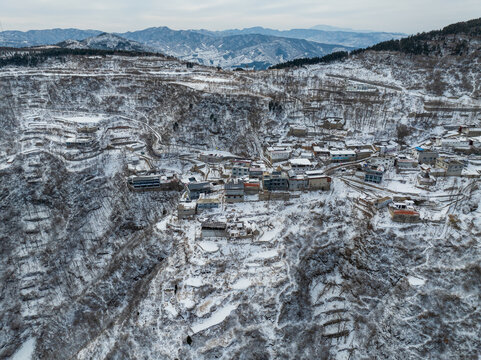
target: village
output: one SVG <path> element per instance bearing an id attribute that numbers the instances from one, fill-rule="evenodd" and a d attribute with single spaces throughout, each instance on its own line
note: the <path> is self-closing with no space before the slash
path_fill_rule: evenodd
<path id="1" fill-rule="evenodd" d="M 70 116 L 64 113 L 49 120 L 49 124 L 39 121 L 38 115 L 33 115 L 27 123 L 21 144 L 29 161 L 27 181 L 33 183 L 41 180 L 42 174 L 37 170 L 36 148 L 48 146 L 51 151 L 60 152 L 76 172 L 93 157 L 116 153 L 125 165 L 127 187 L 133 192 L 156 191 L 174 191 L 179 193 L 177 211 L 170 220 L 176 222 L 199 222 L 196 237 L 255 237 L 255 224 L 246 224 L 231 214 L 246 204 L 277 202 L 289 202 L 307 196 L 311 198 L 323 193 L 349 197 L 358 211 L 369 219 L 376 214 L 386 214 L 392 223 L 442 222 L 450 216 L 449 208 L 468 197 L 481 173 L 481 128 L 473 126 L 444 126 L 441 134 L 424 139 L 421 143 L 406 144 L 395 138 L 382 141 L 355 140 L 343 127 L 342 120 L 335 118 L 326 119 L 322 130 L 291 123 L 285 133 L 265 138 L 263 155 L 251 158 L 218 149 L 210 150 L 165 146 L 160 135 L 142 121 L 116 116 L 100 115 L 96 117 Z M 153 133 L 157 141 L 149 146 L 138 135 L 145 131 Z M 347 194 L 336 194 L 336 186 L 350 189 Z M 3 167 L 11 165 L 15 157 L 8 157 Z M 110 161 L 105 158 L 100 162 L 105 164 Z"/>

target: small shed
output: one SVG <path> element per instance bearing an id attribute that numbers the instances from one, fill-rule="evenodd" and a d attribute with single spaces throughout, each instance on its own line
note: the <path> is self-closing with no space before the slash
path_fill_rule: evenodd
<path id="1" fill-rule="evenodd" d="M 201 224 L 201 234 L 203 238 L 210 237 L 226 237 L 227 235 L 227 226 L 225 222 L 215 221 L 206 221 Z"/>

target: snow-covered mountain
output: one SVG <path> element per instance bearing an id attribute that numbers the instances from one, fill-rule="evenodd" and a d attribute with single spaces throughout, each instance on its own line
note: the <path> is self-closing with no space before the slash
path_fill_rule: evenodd
<path id="1" fill-rule="evenodd" d="M 192 31 L 176 31 L 165 28 L 153 28 L 141 31 L 119 35 L 105 33 L 79 41 L 69 40 L 57 44 L 57 46 L 74 49 L 92 49 L 115 50 L 144 51 L 157 52 L 176 57 L 182 60 L 212 66 L 219 66 L 225 68 L 247 67 L 258 69 L 264 69 L 274 64 L 298 58 L 323 56 L 332 52 L 352 49 L 342 46 L 330 45 L 311 42 L 304 40 L 254 34 L 223 36 L 222 37 L 202 34 Z"/>
<path id="2" fill-rule="evenodd" d="M 0 46 L 11 47 L 27 47 L 45 45 L 51 45 L 70 39 L 82 40 L 102 33 L 101 31 L 95 30 L 84 30 L 69 28 L 71 29 L 61 29 L 57 28 L 55 29 L 40 30 L 18 31 L 12 30 L 0 32 Z"/>
<path id="3" fill-rule="evenodd" d="M 66 40 L 57 44 L 60 47 L 74 49 L 89 49 L 112 50 L 130 51 L 147 52 L 154 50 L 138 42 L 126 39 L 114 34 L 104 33 L 91 37 L 90 37 L 80 41 L 76 40 Z"/>
<path id="4" fill-rule="evenodd" d="M 279 37 L 283 37 L 301 39 L 327 44 L 342 45 L 348 47 L 352 47 L 356 48 L 367 47 L 383 41 L 402 38 L 408 35 L 401 33 L 378 32 L 358 31 L 344 29 L 342 30 L 336 30 L 332 29 L 328 30 L 314 29 L 316 28 L 305 29 L 278 30 L 260 27 L 253 27 L 240 30 L 236 29 L 230 30 L 219 31 L 197 30 L 205 34 L 212 34 L 218 36 L 226 36 L 246 34 L 260 34 Z"/>
<path id="5" fill-rule="evenodd" d="M 247 67 L 262 69 L 274 64 L 281 62 L 285 59 L 293 59 L 301 57 L 315 57 L 341 50 L 349 50 L 350 48 L 342 46 L 322 44 L 299 39 L 284 38 L 272 36 L 255 34 L 244 34 L 225 36 L 217 36 L 202 34 L 195 31 L 175 31 L 165 27 L 161 28 L 152 28 L 136 32 L 121 34 L 126 38 L 143 43 L 163 53 L 177 57 L 183 60 L 192 61 L 207 65 L 220 66 L 224 68 Z"/>
<path id="6" fill-rule="evenodd" d="M 123 44 L 127 41 L 104 34 L 97 38 L 98 32 L 92 35 L 90 31 L 65 32 L 65 36 L 61 38 L 59 31 L 55 31 L 55 38 L 47 32 L 43 44 L 41 40 L 41 30 L 33 33 L 9 32 L 0 32 L 0 46 L 13 46 L 22 47 L 36 45 L 49 45 L 58 43 L 62 46 L 74 48 L 119 49 L 135 49 L 155 51 L 173 56 L 185 60 L 213 66 L 220 66 L 224 68 L 247 67 L 259 69 L 264 69 L 271 65 L 301 57 L 319 57 L 330 53 L 334 51 L 349 50 L 354 47 L 330 43 L 326 44 L 306 40 L 301 37 L 287 37 L 259 34 L 254 32 L 224 33 L 206 32 L 191 30 L 176 31 L 165 27 L 158 27 L 132 32 L 120 33 L 115 35 L 130 40 L 135 41 L 139 44 Z M 28 39 L 31 36 L 35 36 L 30 43 Z M 147 47 L 142 48 L 141 44 Z"/>
<path id="7" fill-rule="evenodd" d="M 207 154 L 251 159 L 273 169 L 264 156 L 267 146 L 289 143 L 296 156 L 303 156 L 314 143 L 322 151 L 367 144 L 370 150 L 394 144 L 400 157 L 411 157 L 414 145 L 433 144 L 433 137 L 457 138 L 459 126 L 481 127 L 481 89 L 479 81 L 480 28 L 472 32 L 454 31 L 435 38 L 440 51 L 428 55 L 386 51 L 367 51 L 333 63 L 255 72 L 221 70 L 153 54 L 82 54 L 57 49 L 13 51 L 0 49 L 0 282 L 0 359 L 21 353 L 32 359 L 337 359 L 476 359 L 481 347 L 480 267 L 481 251 L 481 159 L 478 149 L 438 150 L 463 161 L 464 177 L 441 177 L 429 188 L 418 184 L 419 169 L 401 173 L 389 168 L 381 184 L 371 185 L 359 180 L 357 164 L 334 167 L 323 156 L 313 155 L 317 170 L 330 174 L 332 181 L 330 191 L 293 192 L 289 200 L 247 198 L 247 202 L 231 204 L 222 201 L 222 185 L 231 172 L 228 162 L 203 162 Z M 207 210 L 191 219 L 178 219 L 177 206 L 187 195 L 181 191 L 132 191 L 128 177 L 150 173 L 173 176 L 186 183 L 191 177 L 212 182 L 212 190 L 222 203 L 218 210 Z M 393 223 L 388 211 L 370 206 L 370 201 L 386 196 L 414 200 L 423 220 L 419 223 Z M 201 237 L 201 223 L 211 218 L 229 224 L 233 237 L 205 238 Z M 293 125 L 310 129 L 306 137 L 294 137 L 288 130 Z M 400 134 L 400 124 L 409 131 Z"/>
<path id="8" fill-rule="evenodd" d="M 140 44 L 124 45 L 120 44 L 117 49 L 140 49 L 144 51 L 140 45 L 147 46 L 146 50 L 156 51 L 186 60 L 208 65 L 219 66 L 224 68 L 247 67 L 263 69 L 271 65 L 299 58 L 312 57 L 320 57 L 332 52 L 370 46 L 381 41 L 400 38 L 405 35 L 397 33 L 341 31 L 328 31 L 313 29 L 295 29 L 282 31 L 260 27 L 219 31 L 197 30 L 173 30 L 166 27 L 157 27 L 136 31 L 115 34 L 123 38 L 135 41 Z M 94 37 L 102 33 L 96 30 L 58 29 L 51 30 L 38 30 L 25 32 L 15 31 L 5 31 L 0 33 L 0 46 L 22 47 L 44 45 L 51 45 L 59 43 L 63 46 L 81 48 L 87 48 L 116 49 L 116 41 L 122 43 L 120 38 L 110 43 L 103 34 L 104 42 Z M 85 43 L 86 38 L 93 38 Z"/>

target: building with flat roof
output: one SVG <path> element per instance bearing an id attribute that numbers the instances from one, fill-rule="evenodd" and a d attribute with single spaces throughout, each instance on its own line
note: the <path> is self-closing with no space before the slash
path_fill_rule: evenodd
<path id="1" fill-rule="evenodd" d="M 65 142 L 66 146 L 69 147 L 85 147 L 92 144 L 93 143 L 93 139 L 91 138 L 75 137 L 77 138 L 68 138 Z"/>
<path id="2" fill-rule="evenodd" d="M 418 161 L 419 164 L 435 164 L 438 154 L 436 151 L 427 149 L 420 147 L 416 147 L 413 151 L 414 158 Z"/>
<path id="3" fill-rule="evenodd" d="M 287 191 L 289 188 L 289 181 L 287 176 L 285 173 L 278 171 L 274 171 L 271 173 L 265 173 L 263 179 L 263 189 L 270 191 Z"/>
<path id="4" fill-rule="evenodd" d="M 476 137 L 481 136 L 481 128 L 467 128 L 466 131 L 466 135 L 470 137 Z"/>
<path id="5" fill-rule="evenodd" d="M 420 214 L 414 209 L 413 202 L 407 200 L 403 202 L 391 202 L 388 206 L 389 212 L 393 221 L 399 222 L 410 223 L 420 222 Z"/>
<path id="6" fill-rule="evenodd" d="M 332 181 L 331 177 L 322 175 L 310 174 L 312 175 L 307 175 L 308 181 L 308 189 L 311 190 L 323 190 L 325 191 L 330 190 L 331 185 Z"/>
<path id="7" fill-rule="evenodd" d="M 450 138 L 444 139 L 440 138 L 436 140 L 436 144 L 437 146 L 441 146 L 443 148 L 458 148 L 469 147 L 473 145 L 473 140 L 466 139 L 460 138 Z"/>
<path id="8" fill-rule="evenodd" d="M 258 179 L 248 179 L 244 181 L 244 190 L 245 194 L 255 194 L 259 192 L 260 190 L 260 180 Z"/>
<path id="9" fill-rule="evenodd" d="M 134 190 L 159 190 L 163 191 L 180 190 L 183 188 L 176 176 L 171 175 L 169 176 L 156 174 L 156 175 L 133 176 L 129 177 L 128 182 L 129 187 Z"/>
<path id="10" fill-rule="evenodd" d="M 217 198 L 201 198 L 197 200 L 197 211 L 200 212 L 204 210 L 214 209 L 219 208 L 220 204 L 220 200 Z"/>
<path id="11" fill-rule="evenodd" d="M 292 125 L 290 126 L 289 135 L 300 137 L 302 137 L 307 136 L 308 132 L 308 131 L 307 127 L 300 125 Z"/>
<path id="12" fill-rule="evenodd" d="M 455 159 L 447 158 L 438 158 L 435 165 L 437 169 L 443 169 L 444 171 L 444 175 L 442 176 L 461 176 L 464 165 L 462 162 Z"/>
<path id="13" fill-rule="evenodd" d="M 419 184 L 419 185 L 426 186 L 430 186 L 436 184 L 436 182 L 435 178 L 430 175 L 431 171 L 424 170 L 417 176 L 417 180 Z"/>
<path id="14" fill-rule="evenodd" d="M 232 167 L 232 177 L 241 177 L 248 176 L 249 174 L 249 165 L 247 164 L 237 164 Z"/>
<path id="15" fill-rule="evenodd" d="M 266 155 L 270 162 L 272 163 L 277 162 L 284 161 L 289 159 L 292 153 L 292 151 L 290 147 L 284 146 L 276 146 L 274 147 L 268 147 L 266 151 Z"/>
<path id="16" fill-rule="evenodd" d="M 418 167 L 418 163 L 416 160 L 407 158 L 398 158 L 395 160 L 395 164 L 398 170 L 410 170 L 414 169 Z"/>
<path id="17" fill-rule="evenodd" d="M 351 150 L 331 150 L 330 153 L 330 158 L 331 162 L 344 162 L 355 161 L 356 159 L 356 152 Z"/>
<path id="18" fill-rule="evenodd" d="M 382 182 L 383 174 L 383 172 L 379 170 L 370 168 L 366 168 L 368 169 L 365 169 L 364 181 L 367 182 L 377 183 L 378 184 Z"/>
<path id="19" fill-rule="evenodd" d="M 371 157 L 368 161 L 369 164 L 373 166 L 382 166 L 386 169 L 392 168 L 394 166 L 396 158 L 393 156 L 385 155 L 387 156 L 377 156 Z"/>
<path id="20" fill-rule="evenodd" d="M 289 178 L 288 181 L 289 187 L 287 188 L 291 191 L 295 191 L 306 190 L 308 187 L 308 180 L 306 175 L 302 175 L 298 174 L 293 170 L 288 171 L 288 173 Z"/>
<path id="21" fill-rule="evenodd" d="M 200 194 L 207 194 L 212 192 L 212 187 L 210 183 L 211 182 L 199 182 L 193 181 L 195 182 L 189 182 L 186 186 L 189 198 L 192 199 L 198 199 L 200 196 Z"/>
<path id="22" fill-rule="evenodd" d="M 201 234 L 203 238 L 210 237 L 225 237 L 228 235 L 227 232 L 227 225 L 225 222 L 215 221 L 206 221 L 201 224 Z"/>
<path id="23" fill-rule="evenodd" d="M 291 169 L 297 172 L 303 172 L 312 168 L 312 164 L 310 160 L 306 158 L 296 158 L 294 159 L 290 159 L 289 162 Z"/>
<path id="24" fill-rule="evenodd" d="M 248 174 L 250 178 L 258 178 L 258 179 L 262 178 L 264 171 L 264 169 L 260 167 L 250 167 L 249 170 L 249 174 Z"/>
<path id="25" fill-rule="evenodd" d="M 244 193 L 245 195 L 244 186 L 244 182 L 239 180 L 235 181 L 235 180 L 229 182 L 224 185 L 225 195 L 225 201 L 226 203 L 230 203 L 243 202 L 244 200 Z"/>

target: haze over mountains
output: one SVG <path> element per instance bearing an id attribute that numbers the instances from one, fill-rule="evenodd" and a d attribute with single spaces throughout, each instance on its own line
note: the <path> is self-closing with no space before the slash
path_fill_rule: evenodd
<path id="1" fill-rule="evenodd" d="M 407 35 L 402 33 L 374 32 L 359 31 L 344 29 L 334 30 L 335 28 L 326 27 L 319 25 L 320 28 L 300 29 L 282 30 L 278 30 L 260 27 L 253 27 L 240 30 L 236 29 L 232 30 L 216 31 L 199 30 L 199 32 L 212 35 L 223 36 L 246 34 L 259 34 L 283 37 L 301 39 L 328 44 L 333 44 L 354 47 L 366 47 L 386 40 L 397 39 Z M 319 29 L 324 27 L 325 30 Z"/>
<path id="2" fill-rule="evenodd" d="M 226 68 L 246 67 L 264 69 L 271 65 L 299 58 L 324 56 L 335 51 L 348 51 L 356 48 L 369 46 L 381 41 L 401 38 L 405 34 L 377 32 L 336 31 L 312 29 L 277 30 L 260 27 L 219 31 L 199 30 L 173 30 L 166 27 L 156 27 L 137 31 L 107 35 L 97 30 L 62 29 L 34 30 L 25 32 L 15 31 L 5 31 L 0 33 L 0 46 L 25 47 L 57 44 L 64 47 L 158 52 L 185 60 L 207 65 L 220 66 Z M 119 36 L 125 39 L 120 41 Z"/>

